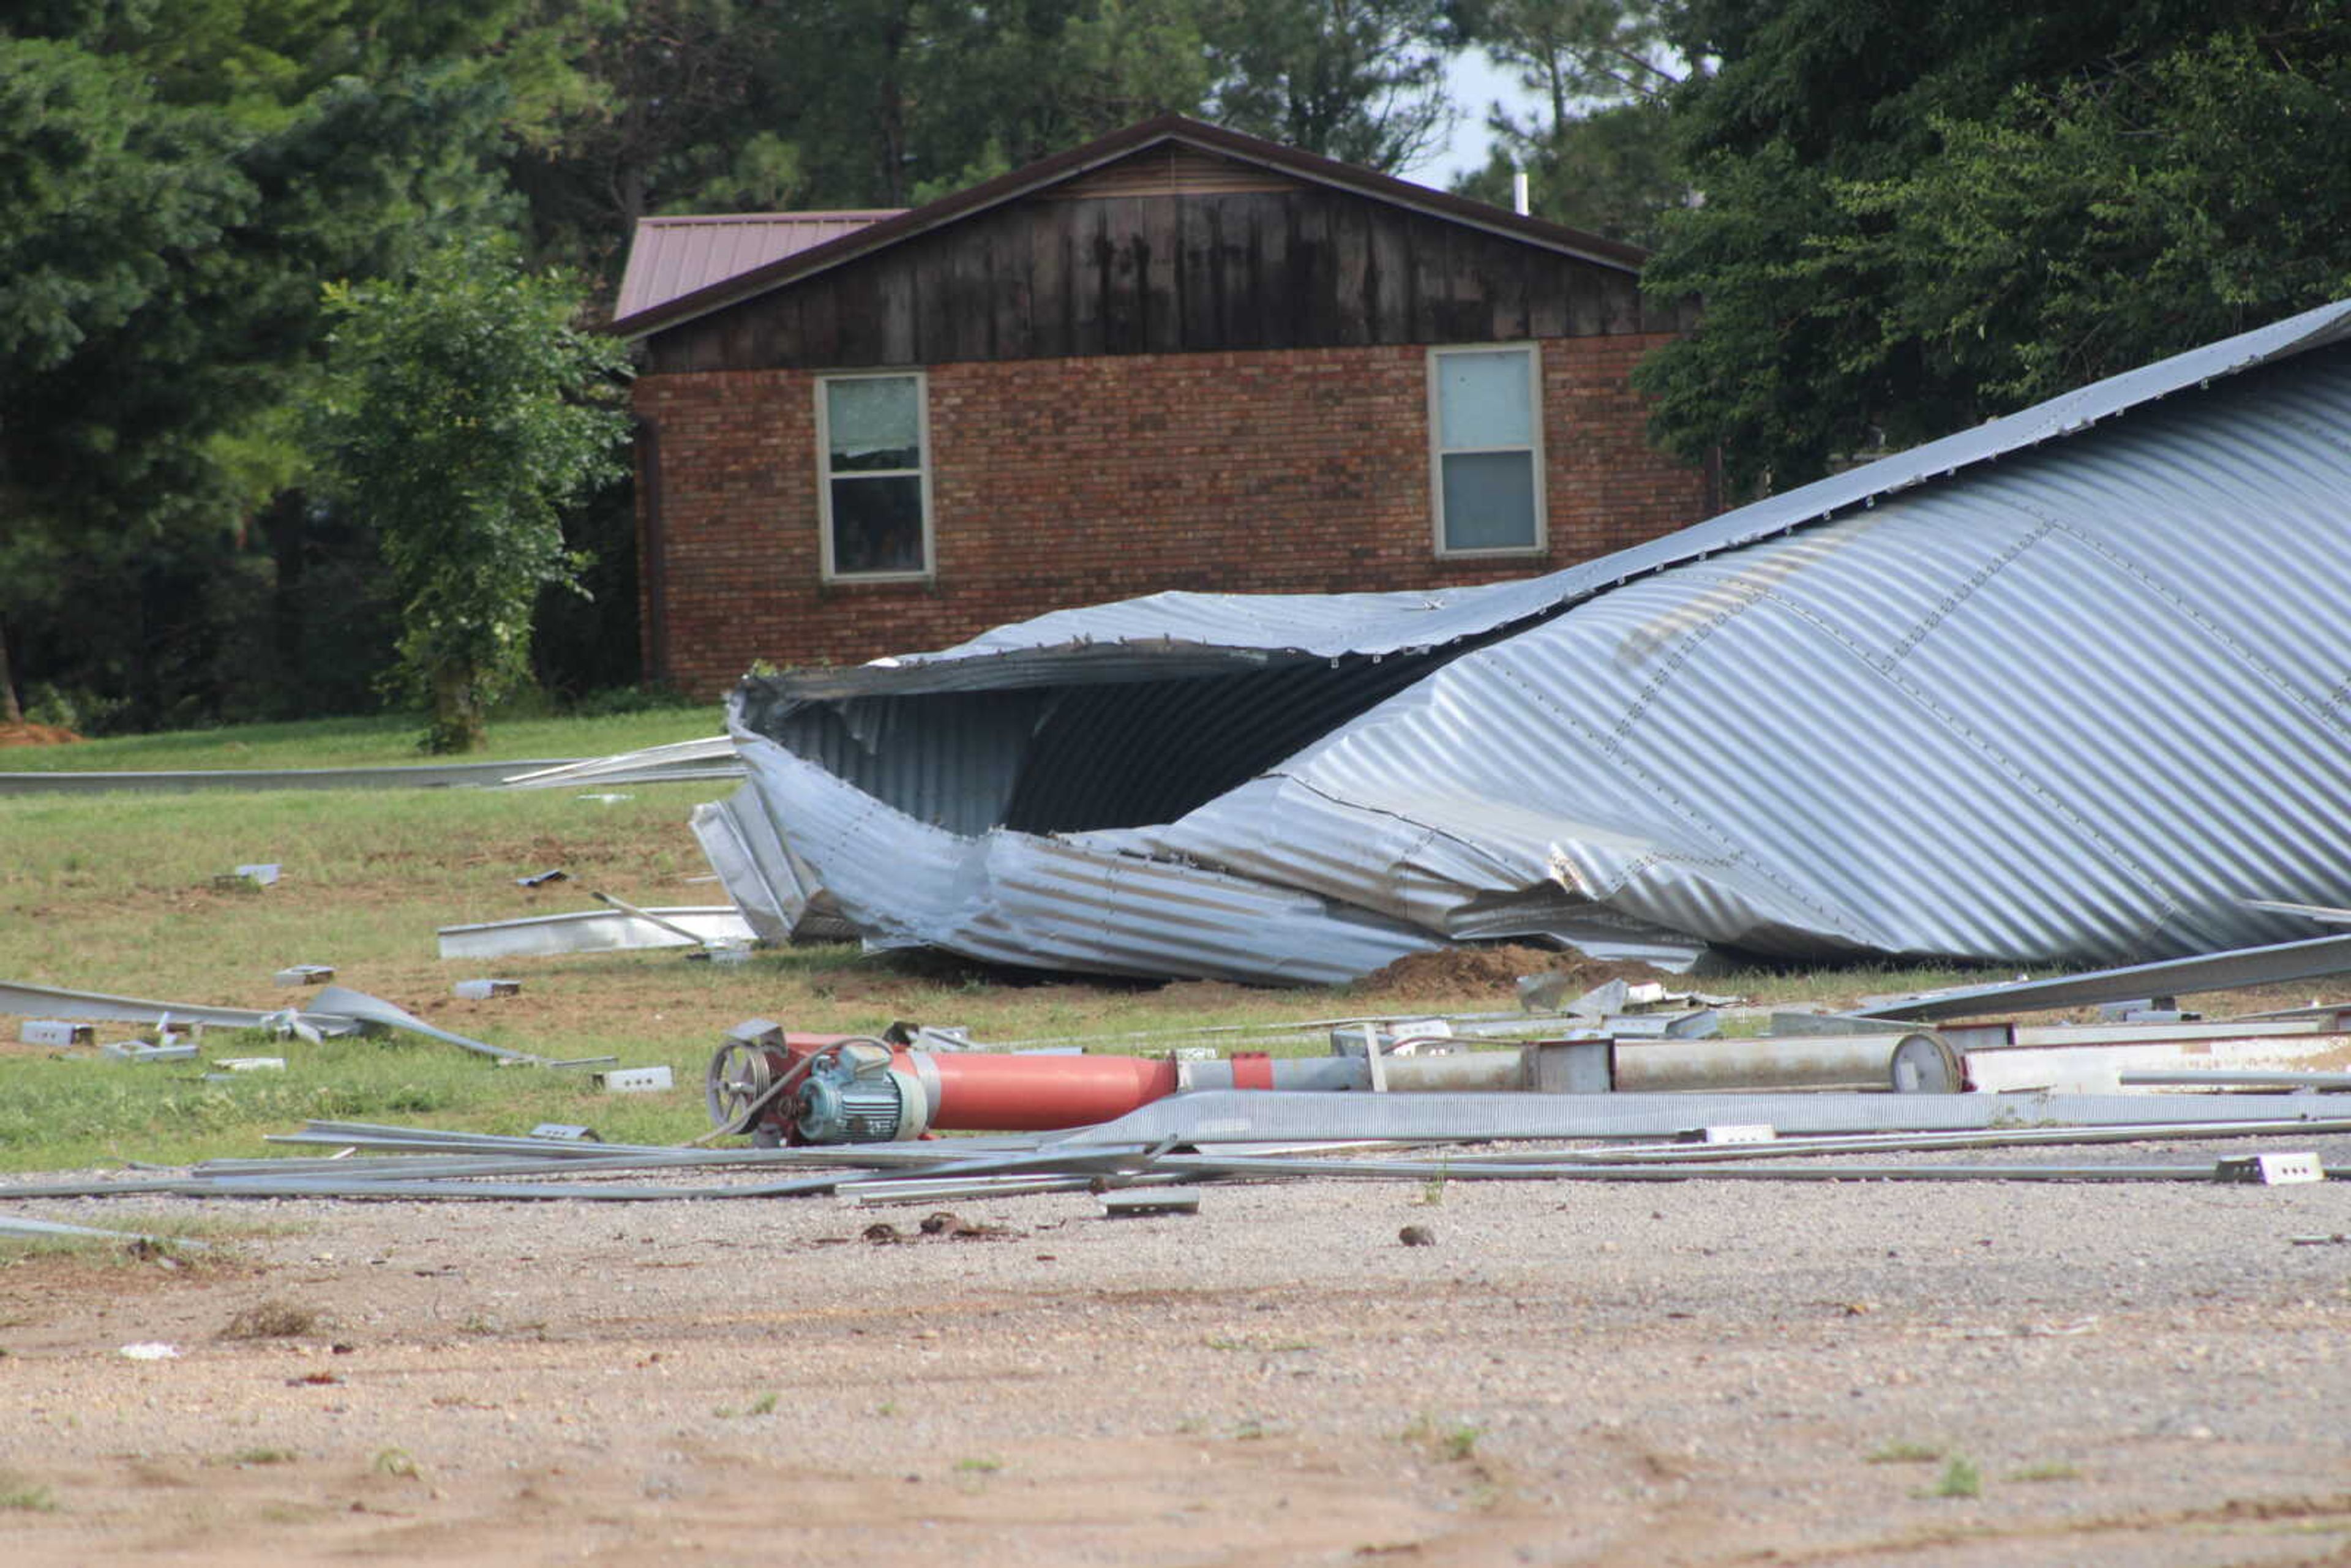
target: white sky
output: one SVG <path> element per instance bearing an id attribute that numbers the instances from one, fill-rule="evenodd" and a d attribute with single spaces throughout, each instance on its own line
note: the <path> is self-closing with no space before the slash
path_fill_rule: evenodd
<path id="1" fill-rule="evenodd" d="M 1407 178 L 1442 189 L 1458 175 L 1483 167 L 1488 151 L 1488 133 L 1484 125 L 1488 106 L 1498 99 L 1515 107 L 1533 108 L 1538 101 L 1519 88 L 1509 73 L 1494 67 L 1479 50 L 1468 49 L 1455 57 L 1448 70 L 1448 88 L 1459 115 L 1450 141 L 1442 151 L 1409 172 Z"/>

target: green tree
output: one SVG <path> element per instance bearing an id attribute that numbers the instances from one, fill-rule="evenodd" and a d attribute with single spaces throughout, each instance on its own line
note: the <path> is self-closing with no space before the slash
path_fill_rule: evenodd
<path id="1" fill-rule="evenodd" d="M 1654 246 L 1662 235 L 1666 215 L 1685 206 L 1691 194 L 1672 145 L 1668 113 L 1661 103 L 1620 104 L 1573 116 L 1555 128 L 1539 131 L 1498 114 L 1488 120 L 1493 135 L 1486 164 L 1455 180 L 1453 191 L 1498 205 L 1510 205 L 1515 174 L 1528 174 L 1531 211 L 1538 216 L 1636 245 Z"/>
<path id="2" fill-rule="evenodd" d="M 1667 94 L 1695 69 L 1672 48 L 1669 25 L 1680 13 L 1659 0 L 1453 0 L 1450 21 L 1457 36 L 1510 71 L 1540 107 L 1522 116 L 1498 103 L 1489 107 L 1489 152 L 1488 164 L 1456 182 L 1456 192 L 1507 205 L 1515 172 L 1528 173 L 1532 211 L 1539 215 L 1638 244 L 1654 244 L 1664 214 L 1686 204 L 1690 192 L 1671 139 Z"/>
<path id="3" fill-rule="evenodd" d="M 559 512 L 621 475 L 617 451 L 627 439 L 627 419 L 615 405 L 624 357 L 617 342 L 578 329 L 579 291 L 559 275 L 521 272 L 507 248 L 475 241 L 435 252 L 402 281 L 329 286 L 327 307 L 334 320 L 316 431 L 328 462 L 327 496 L 374 525 L 400 608 L 398 685 L 430 706 L 425 748 L 437 752 L 470 751 L 482 743 L 486 709 L 527 671 L 533 605 L 543 585 L 574 581 L 583 562 L 563 546 Z"/>
<path id="4" fill-rule="evenodd" d="M 1539 96 L 1548 118 L 1534 130 L 1558 129 L 1591 108 L 1659 100 L 1688 73 L 1668 36 L 1680 13 L 1660 0 L 1453 0 L 1447 18 L 1456 37 L 1475 46 L 1497 65 L 1513 72 L 1521 89 Z"/>
<path id="5" fill-rule="evenodd" d="M 1245 0 L 1218 17 L 1207 40 L 1218 74 L 1211 108 L 1217 118 L 1232 128 L 1338 160 L 1391 172 L 1405 170 L 1437 150 L 1449 132 L 1456 115 L 1443 84 L 1449 37 L 1442 0 Z"/>
<path id="6" fill-rule="evenodd" d="M 503 221 L 509 208 L 490 159 L 514 112 L 507 62 L 414 58 L 413 50 L 472 48 L 486 15 L 515 12 L 515 4 L 373 5 L 328 0 L 43 0 L 0 23 L 0 606 L 24 680 L 79 690 L 135 722 L 198 721 L 220 711 L 220 661 L 246 642 L 255 544 L 280 545 L 280 568 L 300 559 L 306 507 L 271 501 L 298 486 L 305 459 L 286 416 L 319 352 L 321 279 L 392 271 L 450 234 Z M 297 661 L 277 678 L 289 697 L 306 695 Z"/>
<path id="7" fill-rule="evenodd" d="M 575 74 L 566 93 L 513 144 L 507 166 L 529 204 L 533 256 L 596 277 L 608 294 L 616 282 L 637 219 L 657 212 L 781 208 L 796 203 L 803 179 L 797 148 L 784 130 L 793 117 L 761 89 L 760 68 L 785 46 L 771 7 L 729 0 L 601 0 L 571 9 L 566 60 Z"/>
<path id="8" fill-rule="evenodd" d="M 746 99 L 749 118 L 790 152 L 803 200 L 813 205 L 898 206 L 952 191 L 1137 120 L 1165 111 L 1200 112 L 1212 81 L 1209 43 L 1228 0 L 1005 0 L 981 6 L 967 0 L 798 0 L 788 25 L 774 33 L 758 61 Z"/>
<path id="9" fill-rule="evenodd" d="M 1684 49 L 1719 56 L 1719 71 L 1677 90 L 1670 101 L 1704 205 L 1672 216 L 1646 286 L 1707 300 L 1702 329 L 1651 357 L 1639 380 L 1658 401 L 1656 435 L 1687 457 L 1719 449 L 1732 486 L 1751 492 L 1811 479 L 1842 456 L 1930 438 L 2091 380 L 2351 291 L 2351 13 L 2314 0 L 2095 0 L 2046 11 L 1979 0 L 1853 6 L 1834 0 L 1696 6 Z"/>

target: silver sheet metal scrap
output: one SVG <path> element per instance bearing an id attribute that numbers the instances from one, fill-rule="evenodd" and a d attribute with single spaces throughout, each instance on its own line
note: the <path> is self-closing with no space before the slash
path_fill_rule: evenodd
<path id="1" fill-rule="evenodd" d="M 2351 904 L 2351 300 L 2171 359 L 1602 559 L 1529 580 L 1439 591 L 1322 596 L 1160 596 L 1045 615 L 938 653 L 747 681 L 733 696 L 729 727 L 750 781 L 700 824 L 716 870 L 763 937 L 836 920 L 877 946 L 935 946 L 992 961 L 1076 971 L 1330 984 L 1457 939 L 1531 938 L 1678 965 L 1714 950 L 1824 959 L 1875 956 L 2074 965 L 2139 962 L 2310 936 L 2307 921 L 2240 899 Z"/>

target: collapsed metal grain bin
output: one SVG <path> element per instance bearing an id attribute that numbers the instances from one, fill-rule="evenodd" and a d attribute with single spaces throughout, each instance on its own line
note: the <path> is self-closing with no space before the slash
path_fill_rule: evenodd
<path id="1" fill-rule="evenodd" d="M 1426 593 L 1155 597 L 1035 618 L 935 653 L 744 682 L 729 721 L 751 782 L 699 821 L 729 891 L 771 937 L 832 918 L 880 946 L 933 945 L 987 960 L 1068 970 L 1325 984 L 1450 940 L 1512 936 L 1681 964 L 1707 952 L 2112 964 L 2283 939 L 2304 926 L 2239 898 L 2351 903 L 2351 301 L 2203 348 L 1613 556 L 1531 580 Z"/>

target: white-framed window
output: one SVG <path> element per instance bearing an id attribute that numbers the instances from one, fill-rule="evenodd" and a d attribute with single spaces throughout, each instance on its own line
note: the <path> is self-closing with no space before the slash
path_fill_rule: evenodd
<path id="1" fill-rule="evenodd" d="M 817 433 L 822 574 L 825 580 L 916 580 L 932 575 L 933 544 L 928 455 L 926 379 L 920 371 L 824 375 L 816 380 Z"/>
<path id="2" fill-rule="evenodd" d="M 1531 343 L 1430 349 L 1427 361 L 1432 498 L 1437 553 L 1442 557 L 1540 553 L 1546 545 L 1539 347 Z"/>

